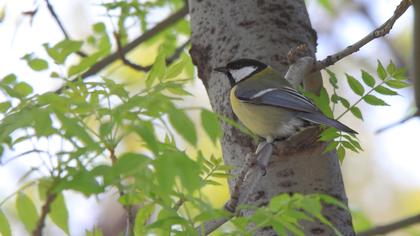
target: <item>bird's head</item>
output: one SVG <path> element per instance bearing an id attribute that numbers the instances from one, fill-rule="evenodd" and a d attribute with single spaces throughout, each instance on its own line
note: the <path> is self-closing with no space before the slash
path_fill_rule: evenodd
<path id="1" fill-rule="evenodd" d="M 231 83 L 232 84 L 236 84 L 250 77 L 254 74 L 259 72 L 263 70 L 267 67 L 267 65 L 259 61 L 252 59 L 239 59 L 230 62 L 224 66 L 215 68 L 213 69 L 216 71 L 224 73 L 229 79 Z"/>

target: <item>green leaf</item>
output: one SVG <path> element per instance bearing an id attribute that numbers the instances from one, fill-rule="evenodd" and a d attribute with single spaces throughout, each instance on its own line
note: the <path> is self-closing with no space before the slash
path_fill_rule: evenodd
<path id="1" fill-rule="evenodd" d="M 81 59 L 79 63 L 76 65 L 71 66 L 68 70 L 68 76 L 70 77 L 74 75 L 78 74 L 88 69 L 94 64 L 102 57 L 104 56 L 104 51 L 99 51 Z"/>
<path id="2" fill-rule="evenodd" d="M 45 109 L 41 109 L 37 110 L 33 110 L 32 115 L 34 122 L 33 128 L 35 129 L 35 134 L 36 132 L 37 137 L 48 136 L 53 134 L 54 133 L 54 129 L 52 127 L 52 121 L 50 117 L 50 112 Z"/>
<path id="3" fill-rule="evenodd" d="M 103 186 L 100 185 L 95 178 L 92 173 L 88 172 L 88 171 L 83 169 L 81 170 L 76 170 L 69 168 L 68 169 L 70 173 L 71 171 L 71 175 L 69 176 L 69 180 L 63 181 L 58 184 L 57 187 L 58 190 L 67 189 L 72 189 L 84 194 L 85 196 L 89 196 L 93 194 L 98 194 L 103 192 L 104 190 Z"/>
<path id="4" fill-rule="evenodd" d="M 322 113 L 328 117 L 332 118 L 333 116 L 332 110 L 331 109 L 329 105 L 329 96 L 325 88 L 321 88 L 320 93 L 319 95 L 309 92 L 304 92 L 304 95 L 310 98 L 316 106 L 320 109 Z"/>
<path id="5" fill-rule="evenodd" d="M 346 73 L 347 81 L 350 87 L 353 91 L 355 93 L 360 96 L 364 96 L 363 95 L 365 91 L 363 85 L 356 79 L 352 76 L 347 74 Z"/>
<path id="6" fill-rule="evenodd" d="M 48 69 L 48 63 L 46 60 L 35 57 L 34 54 L 30 53 L 32 54 L 27 54 L 21 59 L 24 59 L 28 64 L 31 69 L 35 71 L 41 71 L 47 69 Z"/>
<path id="7" fill-rule="evenodd" d="M 374 77 L 367 72 L 363 70 L 362 71 L 362 78 L 365 84 L 370 87 L 374 87 L 375 83 L 375 81 Z"/>
<path id="8" fill-rule="evenodd" d="M 17 196 L 16 201 L 16 207 L 18 216 L 28 232 L 32 233 L 36 226 L 38 221 L 38 214 L 35 205 L 31 199 L 25 194 L 20 192 Z"/>
<path id="9" fill-rule="evenodd" d="M 69 230 L 68 222 L 69 220 L 69 215 L 67 207 L 65 201 L 65 199 L 62 193 L 58 193 L 57 196 L 51 205 L 51 209 L 49 213 L 49 216 L 54 223 L 59 227 L 68 235 L 70 235 Z"/>
<path id="10" fill-rule="evenodd" d="M 385 82 L 389 87 L 398 89 L 408 87 L 410 86 L 410 84 L 405 82 L 401 80 L 388 80 Z"/>
<path id="11" fill-rule="evenodd" d="M 345 108 L 349 108 L 350 106 L 350 102 L 346 99 L 340 96 L 338 96 L 339 99 L 342 104 Z"/>
<path id="12" fill-rule="evenodd" d="M 51 47 L 47 44 L 43 45 L 49 56 L 53 59 L 54 59 L 54 62 L 60 65 L 64 63 L 68 56 L 73 53 L 79 51 L 83 44 L 83 41 L 78 41 L 66 39 L 64 39 L 56 44 L 52 47 Z"/>
<path id="13" fill-rule="evenodd" d="M 9 74 L 4 77 L 3 78 L 0 83 L 2 85 L 7 85 L 14 84 L 16 82 L 17 78 L 15 74 Z"/>
<path id="14" fill-rule="evenodd" d="M 4 113 L 8 111 L 7 110 L 11 107 L 11 102 L 9 101 L 4 101 L 6 102 L 1 102 L 0 105 L 0 113 Z"/>
<path id="15" fill-rule="evenodd" d="M 377 69 L 377 73 L 378 77 L 382 80 L 385 80 L 387 76 L 387 73 L 382 64 L 378 59 L 377 63 L 378 61 Z"/>
<path id="16" fill-rule="evenodd" d="M 99 23 L 95 23 L 92 27 L 93 31 L 96 33 L 104 33 L 106 32 L 106 28 L 104 23 L 102 22 L 97 22 Z"/>
<path id="17" fill-rule="evenodd" d="M 361 111 L 358 107 L 355 106 L 350 109 L 350 110 L 353 115 L 357 118 L 361 120 L 363 120 L 362 112 Z"/>
<path id="18" fill-rule="evenodd" d="M 155 209 L 155 205 L 153 204 L 147 204 L 149 205 L 142 206 L 137 212 L 135 220 L 134 231 L 135 236 L 139 236 L 146 235 L 147 232 L 145 226 L 146 225 L 148 220 L 154 211 Z"/>
<path id="19" fill-rule="evenodd" d="M 204 129 L 214 144 L 215 142 L 216 144 L 217 139 L 221 137 L 222 136 L 222 132 L 217 115 L 210 111 L 202 108 L 201 113 L 201 122 Z"/>
<path id="20" fill-rule="evenodd" d="M 153 84 L 155 80 L 161 80 L 165 77 L 166 71 L 166 55 L 163 51 L 163 49 L 161 49 L 160 48 L 159 53 L 154 62 L 152 67 L 147 76 L 146 81 L 146 87 L 148 87 L 148 88 Z"/>
<path id="21" fill-rule="evenodd" d="M 325 88 L 321 88 L 321 90 L 319 96 L 319 100 L 317 104 L 316 104 L 320 109 L 324 115 L 325 115 L 330 118 L 333 118 L 333 113 L 330 106 L 329 105 L 329 96 Z"/>
<path id="22" fill-rule="evenodd" d="M 157 154 L 159 150 L 158 140 L 156 136 L 155 137 L 155 133 L 153 125 L 151 122 L 145 122 L 147 121 L 143 122 L 138 126 L 134 127 L 135 132 L 140 136 L 147 146 L 153 153 Z"/>
<path id="23" fill-rule="evenodd" d="M 340 145 L 337 149 L 337 155 L 340 162 L 341 163 L 343 162 L 345 155 L 345 151 L 344 147 Z"/>
<path id="24" fill-rule="evenodd" d="M 173 107 L 169 110 L 168 116 L 169 114 L 169 120 L 171 124 L 174 128 L 186 141 L 195 146 L 197 143 L 197 136 L 195 126 L 194 124 L 184 111 Z"/>
<path id="25" fill-rule="evenodd" d="M 398 93 L 397 92 L 386 87 L 381 85 L 377 86 L 374 90 L 379 93 L 385 95 L 398 95 Z"/>
<path id="26" fill-rule="evenodd" d="M 99 229 L 96 225 L 93 230 L 89 231 L 91 230 L 86 230 L 85 235 L 86 236 L 103 236 L 103 234 L 101 230 L 102 229 Z"/>
<path id="27" fill-rule="evenodd" d="M 327 72 L 329 76 L 329 81 L 332 86 L 336 89 L 338 89 L 338 81 L 336 76 L 335 73 L 327 69 L 325 69 Z"/>
<path id="28" fill-rule="evenodd" d="M 0 235 L 5 236 L 12 236 L 11 231 L 10 225 L 8 220 L 5 214 L 0 209 Z"/>
<path id="29" fill-rule="evenodd" d="M 185 60 L 180 60 L 176 63 L 173 63 L 173 64 L 169 66 L 166 75 L 166 79 L 174 78 L 181 74 L 181 73 L 184 69 L 186 62 Z"/>
<path id="30" fill-rule="evenodd" d="M 357 148 L 353 146 L 350 142 L 346 141 L 341 141 L 341 143 L 345 148 L 357 153 L 359 152 Z"/>
<path id="31" fill-rule="evenodd" d="M 19 82 L 14 86 L 13 90 L 17 93 L 22 97 L 25 97 L 32 93 L 33 91 L 32 87 L 27 83 L 25 82 Z"/>
<path id="32" fill-rule="evenodd" d="M 164 194 L 169 194 L 174 187 L 175 179 L 179 177 L 183 187 L 190 192 L 197 190 L 201 185 L 200 170 L 199 165 L 183 153 L 178 151 L 167 151 L 157 158 L 154 162 L 154 166 L 156 170 L 156 174 L 159 190 Z"/>
<path id="33" fill-rule="evenodd" d="M 65 116 L 65 115 L 60 112 L 56 111 L 55 113 L 57 117 L 61 122 L 62 124 L 61 128 L 66 131 L 66 133 L 70 135 L 71 136 L 76 137 L 81 141 L 87 146 L 93 149 L 98 149 L 99 147 L 97 142 L 92 139 L 91 135 L 87 132 L 85 128 L 80 125 L 78 121 L 74 118 L 70 118 Z"/>
<path id="34" fill-rule="evenodd" d="M 396 71 L 396 67 L 392 61 L 391 60 L 386 69 L 386 70 L 388 73 L 388 75 L 389 73 L 392 77 L 393 75 Z"/>
<path id="35" fill-rule="evenodd" d="M 363 99 L 365 102 L 371 105 L 380 106 L 388 106 L 388 104 L 386 102 L 379 98 L 373 95 L 369 95 L 371 94 L 364 96 Z"/>
<path id="36" fill-rule="evenodd" d="M 325 129 L 320 135 L 319 141 L 327 141 L 334 140 L 336 138 L 340 136 L 336 128 L 328 127 L 330 128 Z"/>
<path id="37" fill-rule="evenodd" d="M 334 9 L 330 1 L 331 0 L 318 0 L 319 4 L 326 10 L 327 10 L 329 14 L 333 14 L 334 13 Z"/>
<path id="38" fill-rule="evenodd" d="M 126 175 L 124 176 L 132 175 L 138 173 L 142 171 L 145 172 L 148 167 L 147 166 L 150 162 L 149 158 L 141 154 L 133 153 L 126 153 L 119 157 L 117 162 L 114 167 L 114 170 L 115 168 L 117 174 Z"/>
<path id="39" fill-rule="evenodd" d="M 374 224 L 369 219 L 362 211 L 358 210 L 352 210 L 351 214 L 353 219 L 353 222 L 356 232 L 359 232 L 370 229 L 370 228 L 374 227 Z"/>

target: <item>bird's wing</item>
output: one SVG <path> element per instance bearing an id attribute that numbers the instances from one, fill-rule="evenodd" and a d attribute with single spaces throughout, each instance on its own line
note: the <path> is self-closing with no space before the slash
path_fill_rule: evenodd
<path id="1" fill-rule="evenodd" d="M 299 93 L 294 89 L 290 87 L 285 86 L 278 88 L 266 88 L 262 90 L 250 89 L 245 90 L 243 89 L 236 89 L 235 96 L 242 101 L 254 104 L 272 106 L 284 108 L 302 112 L 319 112 L 318 108 L 308 99 Z"/>

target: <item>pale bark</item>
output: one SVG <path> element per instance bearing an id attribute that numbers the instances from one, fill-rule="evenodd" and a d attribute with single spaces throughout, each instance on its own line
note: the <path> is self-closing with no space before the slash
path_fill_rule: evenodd
<path id="1" fill-rule="evenodd" d="M 207 90 L 213 108 L 217 113 L 234 118 L 229 102 L 228 95 L 230 85 L 224 75 L 213 72 L 212 68 L 223 65 L 234 59 L 243 58 L 254 58 L 269 64 L 285 75 L 288 67 L 287 54 L 289 50 L 303 43 L 307 44 L 307 55 L 314 57 L 316 42 L 316 33 L 311 27 L 304 0 L 190 0 L 190 11 L 192 30 L 192 45 L 191 54 L 194 62 L 197 66 L 199 75 Z M 290 141 L 279 143 L 266 174 L 254 190 L 249 203 L 258 205 L 267 203 L 271 197 L 283 193 L 323 193 L 331 195 L 347 203 L 340 167 L 335 153 L 322 154 L 324 144 L 316 142 L 318 134 L 312 129 L 294 137 Z M 224 161 L 228 165 L 238 167 L 233 171 L 234 175 L 238 173 L 245 162 L 245 155 L 255 150 L 256 144 L 253 140 L 228 124 L 223 124 L 224 135 L 221 141 Z M 350 214 L 336 207 L 326 206 L 324 210 L 325 216 L 345 235 L 354 235 Z M 304 222 L 306 235 L 333 235 L 332 231 L 322 224 Z M 274 235 L 272 229 L 264 229 L 257 235 Z M 231 189 L 235 180 L 231 179 L 230 183 Z"/>

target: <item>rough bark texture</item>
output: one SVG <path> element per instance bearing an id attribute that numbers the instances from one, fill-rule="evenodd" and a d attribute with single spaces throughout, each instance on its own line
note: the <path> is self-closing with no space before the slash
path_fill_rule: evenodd
<path id="1" fill-rule="evenodd" d="M 290 49 L 302 44 L 307 44 L 307 55 L 314 57 L 316 45 L 316 33 L 311 27 L 304 0 L 190 0 L 190 10 L 192 29 L 192 42 L 191 55 L 195 64 L 198 68 L 198 73 L 206 88 L 213 108 L 216 112 L 234 119 L 229 103 L 228 94 L 230 87 L 228 80 L 222 75 L 211 71 L 214 67 L 224 65 L 229 61 L 240 58 L 254 58 L 271 65 L 285 75 L 288 67 L 287 54 Z M 262 178 L 250 198 L 251 204 L 263 204 L 268 202 L 271 197 L 279 194 L 296 192 L 305 193 L 324 193 L 332 195 L 346 203 L 347 199 L 345 193 L 339 164 L 335 153 L 322 154 L 323 144 L 316 142 L 317 132 L 312 129 L 295 136 L 291 140 L 277 144 L 277 149 L 267 171 L 267 175 Z M 255 150 L 255 144 L 252 139 L 243 134 L 238 130 L 227 124 L 223 124 L 224 135 L 221 141 L 225 164 L 237 167 L 232 174 L 237 174 L 244 163 L 246 154 Z M 354 235 L 351 218 L 347 212 L 332 206 L 326 206 L 324 212 L 327 218 L 345 235 Z M 305 222 L 304 224 L 306 235 L 333 235 L 332 231 L 322 224 Z M 257 235 L 276 235 L 271 229 L 264 229 Z M 235 179 L 231 179 L 230 186 L 232 187 Z"/>

